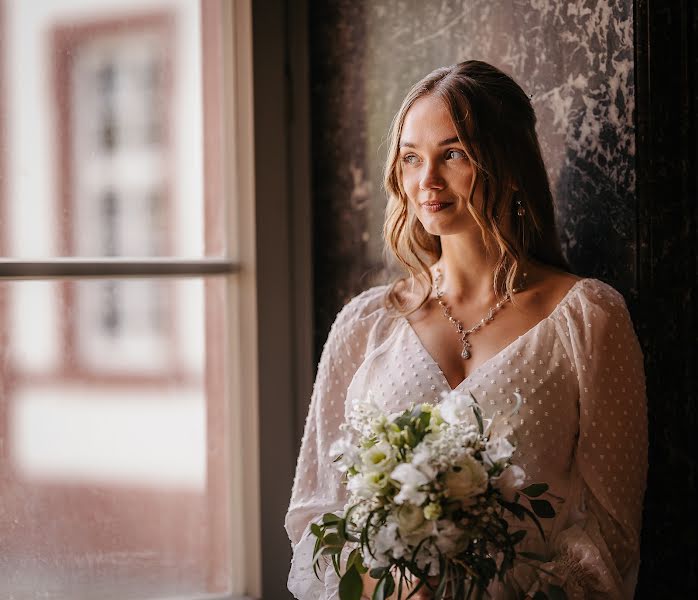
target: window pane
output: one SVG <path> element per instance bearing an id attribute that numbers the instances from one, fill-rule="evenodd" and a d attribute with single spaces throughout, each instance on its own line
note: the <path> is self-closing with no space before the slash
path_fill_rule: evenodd
<path id="1" fill-rule="evenodd" d="M 121 600 L 229 593 L 231 583 L 229 535 L 230 467 L 227 459 L 225 346 L 225 278 L 169 280 L 92 280 L 57 282 L 27 281 L 0 284 L 0 327 L 3 337 L 0 353 L 0 597 L 17 599 L 44 597 L 65 600 L 92 598 Z"/>
<path id="2" fill-rule="evenodd" d="M 221 165 L 225 164 L 222 150 L 220 21 L 209 17 L 221 10 L 221 0 L 91 0 L 47 1 L 3 0 L 0 5 L 0 237 L 8 238 L 0 248 L 2 255 L 19 258 L 82 257 L 197 257 L 225 255 L 223 236 Z"/>

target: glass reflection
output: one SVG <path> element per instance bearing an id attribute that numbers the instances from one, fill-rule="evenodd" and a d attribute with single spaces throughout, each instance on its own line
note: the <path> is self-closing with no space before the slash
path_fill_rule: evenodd
<path id="1" fill-rule="evenodd" d="M 0 399 L 0 598 L 111 599 L 154 598 L 227 592 L 230 582 L 227 542 L 228 512 L 225 413 L 225 374 L 205 367 L 209 364 L 224 364 L 225 325 L 222 311 L 225 279 L 205 280 L 96 280 L 57 282 L 26 281 L 0 284 Z"/>

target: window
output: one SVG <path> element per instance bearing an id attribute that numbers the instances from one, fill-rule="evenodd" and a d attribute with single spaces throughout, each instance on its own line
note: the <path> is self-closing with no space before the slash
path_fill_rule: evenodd
<path id="1" fill-rule="evenodd" d="M 259 594 L 259 517 L 255 379 L 239 375 L 256 371 L 255 354 L 241 351 L 254 335 L 253 287 L 249 273 L 252 163 L 249 98 L 251 49 L 249 2 L 218 0 L 70 0 L 63 2 L 0 1 L 0 386 L 0 597 L 117 598 L 226 598 Z"/>

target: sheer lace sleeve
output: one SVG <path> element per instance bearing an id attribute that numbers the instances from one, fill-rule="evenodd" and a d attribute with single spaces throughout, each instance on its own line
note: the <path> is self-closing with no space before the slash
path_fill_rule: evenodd
<path id="1" fill-rule="evenodd" d="M 341 511 L 348 497 L 340 478 L 340 472 L 331 465 L 330 447 L 340 436 L 340 425 L 344 419 L 345 400 L 348 386 L 365 355 L 371 330 L 382 310 L 382 288 L 378 287 L 366 291 L 356 297 L 341 310 L 333 324 L 322 353 L 313 390 L 297 464 L 291 499 L 284 524 L 294 551 L 288 582 L 289 589 L 299 600 L 329 600 L 337 597 L 337 578 L 331 567 L 320 569 L 321 580 L 317 579 L 312 568 L 312 555 L 315 539 L 309 532 L 309 525 L 327 512 Z"/>
<path id="2" fill-rule="evenodd" d="M 551 541 L 555 558 L 544 567 L 556 573 L 556 577 L 542 576 L 541 580 L 562 585 L 570 599 L 608 598 L 633 598 L 637 575 L 642 507 L 646 482 L 647 460 L 647 413 L 643 355 L 622 295 L 609 285 L 597 280 L 589 280 L 586 294 L 580 294 L 576 303 L 570 305 L 565 315 L 568 324 L 566 336 L 579 382 L 579 434 L 573 475 L 576 482 L 568 516 L 569 524 Z"/>

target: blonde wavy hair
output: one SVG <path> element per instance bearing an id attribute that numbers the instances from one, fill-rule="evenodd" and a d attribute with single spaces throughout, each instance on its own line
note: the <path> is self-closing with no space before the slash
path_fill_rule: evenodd
<path id="1" fill-rule="evenodd" d="M 500 300 L 509 292 L 514 303 L 513 289 L 524 258 L 531 258 L 569 272 L 569 265 L 563 256 L 555 224 L 553 200 L 535 129 L 536 119 L 530 99 L 513 79 L 493 66 L 481 61 L 466 61 L 450 66 L 437 69 L 415 84 L 405 98 L 392 123 L 384 179 L 388 199 L 383 230 L 385 260 L 391 255 L 407 270 L 407 277 L 400 277 L 393 282 L 387 294 L 387 303 L 404 316 L 418 309 L 428 300 L 433 283 L 430 268 L 441 256 L 440 237 L 427 232 L 411 209 L 402 182 L 402 165 L 399 155 L 400 137 L 407 112 L 418 99 L 430 95 L 441 99 L 449 111 L 459 138 L 472 165 L 474 173 L 467 201 L 468 210 L 479 227 L 486 251 L 498 257 L 493 276 L 494 293 Z M 416 303 L 403 302 L 397 295 L 397 285 L 408 280 L 423 290 Z M 478 183 L 482 185 L 482 207 L 474 207 L 473 198 Z M 519 217 L 515 208 L 519 199 L 526 213 Z M 503 227 L 509 217 L 509 236 Z"/>

